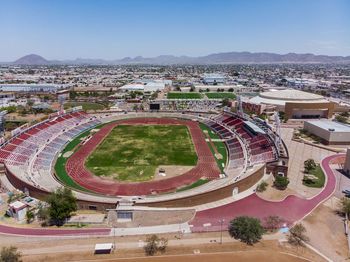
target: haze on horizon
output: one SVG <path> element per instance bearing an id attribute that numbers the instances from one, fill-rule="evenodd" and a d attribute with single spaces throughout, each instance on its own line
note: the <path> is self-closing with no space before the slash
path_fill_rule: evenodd
<path id="1" fill-rule="evenodd" d="M 13 61 L 22 56 L 33 53 L 38 54 L 50 60 L 74 59 L 79 57 L 84 58 L 118 59 L 128 56 L 140 56 L 149 57 L 161 55 L 177 55 L 200 56 L 212 53 L 236 51 L 269 52 L 284 54 L 290 52 L 350 56 L 350 2 L 346 0 L 268 0 L 264 1 L 254 0 L 186 0 L 168 1 L 154 0 L 100 1 L 94 0 L 54 1 L 32 0 L 22 1 L 14 0 L 10 1 L 0 0 L 0 61 Z"/>

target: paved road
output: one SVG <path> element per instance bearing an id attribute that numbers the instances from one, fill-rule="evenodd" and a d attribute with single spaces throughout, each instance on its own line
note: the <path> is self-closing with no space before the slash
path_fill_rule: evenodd
<path id="1" fill-rule="evenodd" d="M 192 227 L 192 232 L 211 231 L 215 231 L 220 230 L 221 224 L 220 220 L 224 219 L 223 228 L 227 228 L 229 221 L 235 217 L 245 215 L 255 217 L 262 219 L 270 215 L 276 215 L 284 219 L 289 225 L 303 218 L 321 203 L 331 196 L 335 190 L 336 180 L 334 173 L 330 166 L 331 163 L 344 155 L 339 154 L 326 157 L 322 160 L 321 165 L 326 175 L 326 185 L 322 191 L 317 195 L 308 199 L 292 195 L 287 197 L 281 201 L 271 201 L 263 200 L 255 194 L 249 196 L 241 200 L 226 205 L 203 211 L 197 212 L 194 218 L 190 223 Z"/>
<path id="2" fill-rule="evenodd" d="M 0 225 L 0 234 L 18 235 L 29 236 L 76 236 L 80 235 L 89 236 L 95 235 L 96 236 L 102 236 L 100 235 L 106 236 L 110 234 L 111 230 L 110 228 L 105 228 L 83 229 L 56 229 L 36 228 L 32 228 L 18 227 L 8 226 L 1 224 Z"/>
<path id="3" fill-rule="evenodd" d="M 344 156 L 344 154 L 339 154 L 326 157 L 322 160 L 321 165 L 326 175 L 326 185 L 322 191 L 317 195 L 309 199 L 301 198 L 293 195 L 287 197 L 281 201 L 269 201 L 261 199 L 255 194 L 249 196 L 241 200 L 225 205 L 211 209 L 197 212 L 194 218 L 190 223 L 192 232 L 209 231 L 216 231 L 220 230 L 220 219 L 224 219 L 223 228 L 227 228 L 228 222 L 233 218 L 237 216 L 245 215 L 257 217 L 262 219 L 267 216 L 272 215 L 277 215 L 281 217 L 290 224 L 301 219 L 307 215 L 321 203 L 331 196 L 335 190 L 336 180 L 334 173 L 330 166 L 331 163 Z M 111 229 L 107 228 L 85 229 L 43 229 L 5 226 L 0 224 L 0 233 L 5 234 L 32 236 L 63 236 L 68 235 L 72 236 L 83 235 L 110 235 Z"/>

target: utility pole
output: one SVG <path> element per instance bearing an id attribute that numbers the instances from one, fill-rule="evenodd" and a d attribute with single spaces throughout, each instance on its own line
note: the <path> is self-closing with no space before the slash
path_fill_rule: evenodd
<path id="1" fill-rule="evenodd" d="M 223 224 L 225 220 L 222 218 L 220 221 L 220 244 L 222 244 L 222 237 L 223 233 L 222 230 Z"/>

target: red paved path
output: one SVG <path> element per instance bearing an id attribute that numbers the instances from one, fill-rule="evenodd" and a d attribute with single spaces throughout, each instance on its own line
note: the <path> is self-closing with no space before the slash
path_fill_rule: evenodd
<path id="1" fill-rule="evenodd" d="M 156 192 L 158 193 L 171 191 L 181 186 L 191 184 L 203 177 L 210 179 L 219 177 L 220 171 L 201 130 L 197 122 L 186 120 L 182 120 L 166 118 L 134 118 L 115 122 L 108 124 L 102 128 L 76 152 L 67 160 L 66 167 L 67 174 L 76 182 L 80 185 L 94 192 L 106 195 L 148 195 Z M 182 175 L 163 180 L 135 183 L 124 183 L 103 179 L 93 175 L 90 171 L 86 169 L 84 163 L 87 158 L 112 130 L 117 124 L 133 124 L 137 125 L 146 124 L 159 125 L 157 124 L 176 125 L 186 125 L 189 129 L 198 158 L 197 166 Z"/>
<path id="2" fill-rule="evenodd" d="M 326 186 L 319 194 L 309 199 L 301 198 L 297 196 L 291 195 L 280 201 L 271 201 L 263 200 L 255 194 L 243 199 L 226 205 L 211 209 L 197 212 L 194 218 L 191 222 L 193 232 L 208 231 L 216 231 L 220 230 L 220 224 L 219 220 L 225 219 L 223 226 L 227 228 L 229 221 L 235 217 L 245 215 L 255 217 L 262 219 L 270 215 L 276 215 L 284 219 L 289 225 L 301 219 L 311 212 L 317 205 L 324 201 L 332 195 L 335 189 L 336 183 L 336 178 L 329 164 L 339 160 L 339 158 L 344 158 L 343 155 L 333 155 L 323 159 L 321 165 L 326 175 Z M 212 225 L 205 228 L 203 225 L 209 223 Z"/>

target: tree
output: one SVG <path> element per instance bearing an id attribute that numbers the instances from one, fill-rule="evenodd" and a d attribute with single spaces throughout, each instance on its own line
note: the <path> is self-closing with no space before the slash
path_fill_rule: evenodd
<path id="1" fill-rule="evenodd" d="M 47 200 L 47 202 L 49 205 L 48 211 L 50 219 L 55 225 L 59 226 L 63 225 L 64 221 L 71 216 L 71 213 L 77 210 L 77 206 L 76 199 L 71 190 L 67 188 L 61 188 L 63 187 L 59 188 L 54 192 L 50 194 Z"/>
<path id="2" fill-rule="evenodd" d="M 304 172 L 307 173 L 308 173 L 313 170 L 317 167 L 317 165 L 313 159 L 306 159 L 308 160 L 304 161 Z"/>
<path id="3" fill-rule="evenodd" d="M 2 247 L 0 254 L 0 262 L 17 262 L 21 261 L 21 254 L 17 249 L 16 247 L 11 246 L 9 247 Z"/>
<path id="4" fill-rule="evenodd" d="M 230 100 L 228 98 L 224 98 L 222 101 L 222 106 L 229 106 L 230 104 Z"/>
<path id="5" fill-rule="evenodd" d="M 32 100 L 27 100 L 27 106 L 32 107 L 34 105 L 34 101 Z"/>
<path id="6" fill-rule="evenodd" d="M 77 93 L 74 91 L 70 91 L 69 93 L 69 97 L 71 100 L 75 100 L 77 96 Z"/>
<path id="7" fill-rule="evenodd" d="M 26 213 L 26 221 L 28 225 L 34 218 L 34 213 L 32 211 L 28 210 Z"/>
<path id="8" fill-rule="evenodd" d="M 266 181 L 262 181 L 261 183 L 257 185 L 256 191 L 259 192 L 263 192 L 267 189 L 268 183 Z"/>
<path id="9" fill-rule="evenodd" d="M 335 120 L 341 123 L 347 123 L 347 117 L 345 117 L 341 115 L 337 115 L 335 118 Z"/>
<path id="10" fill-rule="evenodd" d="M 229 229 L 229 233 L 232 238 L 238 239 L 242 242 L 247 243 L 245 244 L 251 245 L 259 241 L 264 233 L 264 230 L 261 224 L 259 219 L 254 218 L 246 216 L 240 216 L 230 221 Z"/>
<path id="11" fill-rule="evenodd" d="M 42 202 L 39 202 L 37 210 L 37 214 L 36 214 L 39 221 L 41 221 L 41 224 L 42 226 L 46 226 L 48 222 L 49 218 L 49 212 L 48 208 L 44 206 Z"/>
<path id="12" fill-rule="evenodd" d="M 287 177 L 278 175 L 275 178 L 274 182 L 274 186 L 278 189 L 282 190 L 286 189 L 289 183 L 289 179 Z"/>
<path id="13" fill-rule="evenodd" d="M 341 198 L 341 199 L 339 203 L 340 209 L 340 211 L 349 217 L 350 213 L 350 199 L 345 197 Z"/>
<path id="14" fill-rule="evenodd" d="M 309 239 L 306 235 L 306 229 L 300 222 L 290 229 L 288 237 L 288 242 L 291 244 L 298 246 L 304 246 L 304 242 L 305 242 L 309 241 Z"/>
<path id="15" fill-rule="evenodd" d="M 146 238 L 146 243 L 147 243 L 144 247 L 145 254 L 148 256 L 152 256 L 156 254 L 158 251 L 162 253 L 164 253 L 166 250 L 168 244 L 168 240 L 165 238 L 160 238 L 156 235 L 151 235 Z"/>
<path id="16" fill-rule="evenodd" d="M 283 221 L 283 219 L 278 216 L 275 215 L 271 215 L 265 218 L 265 224 L 264 222 L 265 229 L 266 229 L 272 232 L 279 228 L 281 224 Z"/>
<path id="17" fill-rule="evenodd" d="M 348 118 L 350 115 L 350 113 L 347 111 L 340 113 L 341 116 Z"/>

